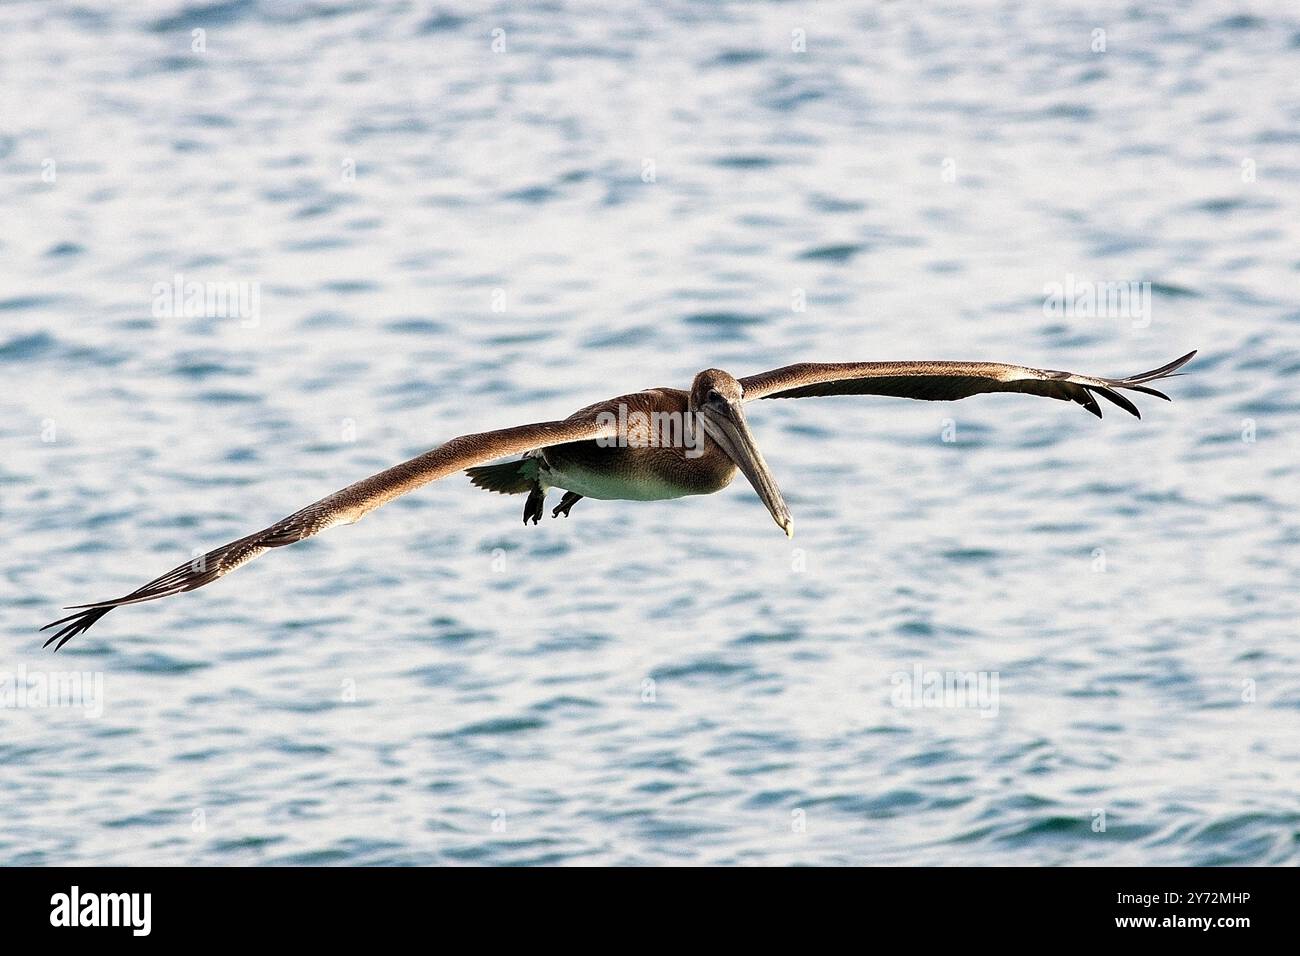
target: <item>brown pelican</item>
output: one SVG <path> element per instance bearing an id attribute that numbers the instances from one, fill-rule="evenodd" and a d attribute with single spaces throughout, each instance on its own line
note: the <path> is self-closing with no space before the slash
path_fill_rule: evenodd
<path id="1" fill-rule="evenodd" d="M 1139 411 L 1119 388 L 1170 399 L 1146 383 L 1171 376 L 1197 353 L 1193 351 L 1162 367 L 1118 380 L 998 363 L 934 361 L 792 365 L 739 379 L 717 368 L 696 374 L 690 390 L 656 388 L 617 397 L 582 409 L 565 419 L 460 436 L 423 454 L 346 487 L 261 530 L 186 562 L 121 598 L 66 608 L 76 612 L 41 629 L 64 625 L 45 643 L 58 649 L 116 607 L 150 601 L 199 588 L 227 574 L 271 548 L 292 544 L 336 525 L 354 523 L 375 508 L 407 492 L 463 469 L 478 487 L 509 494 L 528 493 L 523 521 L 539 522 L 546 492 L 554 486 L 566 491 L 552 517 L 564 516 L 583 497 L 608 500 L 658 500 L 718 492 L 742 471 L 777 524 L 790 536 L 794 527 L 790 512 L 747 424 L 743 404 L 760 399 L 869 394 L 938 401 L 991 392 L 1017 392 L 1075 402 L 1101 418 L 1098 395 L 1139 418 Z M 493 466 L 482 463 L 522 453 L 523 457 Z"/>

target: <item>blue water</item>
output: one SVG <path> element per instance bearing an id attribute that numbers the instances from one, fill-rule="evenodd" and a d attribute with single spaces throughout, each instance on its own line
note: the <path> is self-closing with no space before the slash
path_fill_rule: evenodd
<path id="1" fill-rule="evenodd" d="M 332 2 L 87 3 L 0 6 L 0 672 L 88 671 L 103 677 L 102 715 L 38 706 L 0 708 L 0 864 L 746 863 L 1278 864 L 1300 860 L 1300 396 L 1300 14 L 1286 4 L 846 4 L 383 4 Z M 652 385 L 682 385 L 708 365 L 746 374 L 791 362 L 927 358 L 992 359 L 1116 376 L 1151 368 L 1199 347 L 1170 404 L 1138 395 L 1143 420 L 1025 396 L 982 396 L 953 405 L 848 397 L 751 406 L 750 420 L 794 513 L 799 535 L 788 543 L 744 483 L 712 497 L 660 503 L 579 502 L 569 519 L 522 527 L 522 499 L 486 495 L 456 476 L 183 597 L 118 611 L 52 658 L 35 630 L 66 604 L 120 595 L 199 551 L 254 530 L 343 485 L 463 432 L 560 417 L 591 401 Z M 1076 280 L 1151 282 L 1147 320 L 1047 314 L 1045 287 Z M 258 316 L 154 314 L 155 285 L 184 281 L 257 284 Z M 894 692 L 918 670 L 997 677 L 996 706 L 903 707 Z"/>

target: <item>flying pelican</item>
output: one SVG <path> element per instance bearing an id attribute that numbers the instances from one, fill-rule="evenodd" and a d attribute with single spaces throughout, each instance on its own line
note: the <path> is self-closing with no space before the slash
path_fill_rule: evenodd
<path id="1" fill-rule="evenodd" d="M 566 491 L 552 517 L 565 516 L 582 497 L 604 500 L 660 500 L 718 492 L 742 471 L 779 527 L 792 536 L 794 520 L 746 422 L 743 403 L 763 399 L 872 394 L 936 401 L 953 400 L 988 392 L 1018 392 L 1074 402 L 1101 418 L 1097 394 L 1140 419 L 1138 408 L 1116 389 L 1127 389 L 1171 400 L 1146 383 L 1171 376 L 1197 353 L 1193 351 L 1162 367 L 1118 380 L 998 363 L 931 361 L 792 365 L 738 379 L 717 368 L 697 373 L 689 390 L 654 388 L 618 397 L 583 408 L 566 419 L 462 435 L 423 454 L 346 487 L 261 530 L 192 559 L 120 598 L 65 608 L 76 612 L 41 629 L 64 625 L 44 644 L 57 650 L 116 607 L 150 601 L 199 588 L 226 575 L 269 549 L 292 544 L 336 525 L 352 523 L 392 499 L 463 469 L 478 487 L 507 494 L 528 493 L 523 522 L 539 522 L 546 493 L 552 486 Z M 522 453 L 522 458 L 486 467 L 482 463 Z"/>

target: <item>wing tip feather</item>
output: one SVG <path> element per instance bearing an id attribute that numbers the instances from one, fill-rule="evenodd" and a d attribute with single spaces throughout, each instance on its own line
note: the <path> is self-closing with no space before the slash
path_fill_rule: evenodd
<path id="1" fill-rule="evenodd" d="M 46 625 L 39 630 L 43 631 L 60 624 L 65 625 L 45 641 L 42 647 L 47 648 L 52 644 L 56 644 L 52 652 L 57 653 L 68 641 L 86 631 L 111 610 L 112 606 L 93 608 L 83 610 Z"/>
<path id="2" fill-rule="evenodd" d="M 1145 372 L 1130 376 L 1119 381 L 1126 383 L 1135 384 L 1162 378 L 1171 377 L 1195 357 L 1200 349 L 1195 349 L 1161 367 Z"/>

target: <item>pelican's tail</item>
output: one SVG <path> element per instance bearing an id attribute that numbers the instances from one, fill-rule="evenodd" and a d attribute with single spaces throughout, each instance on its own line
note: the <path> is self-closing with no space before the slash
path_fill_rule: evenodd
<path id="1" fill-rule="evenodd" d="M 530 492 L 537 486 L 538 468 L 536 458 L 526 457 L 521 459 L 490 465 L 472 467 L 464 470 L 474 485 L 489 491 L 505 494 L 517 494 Z"/>

